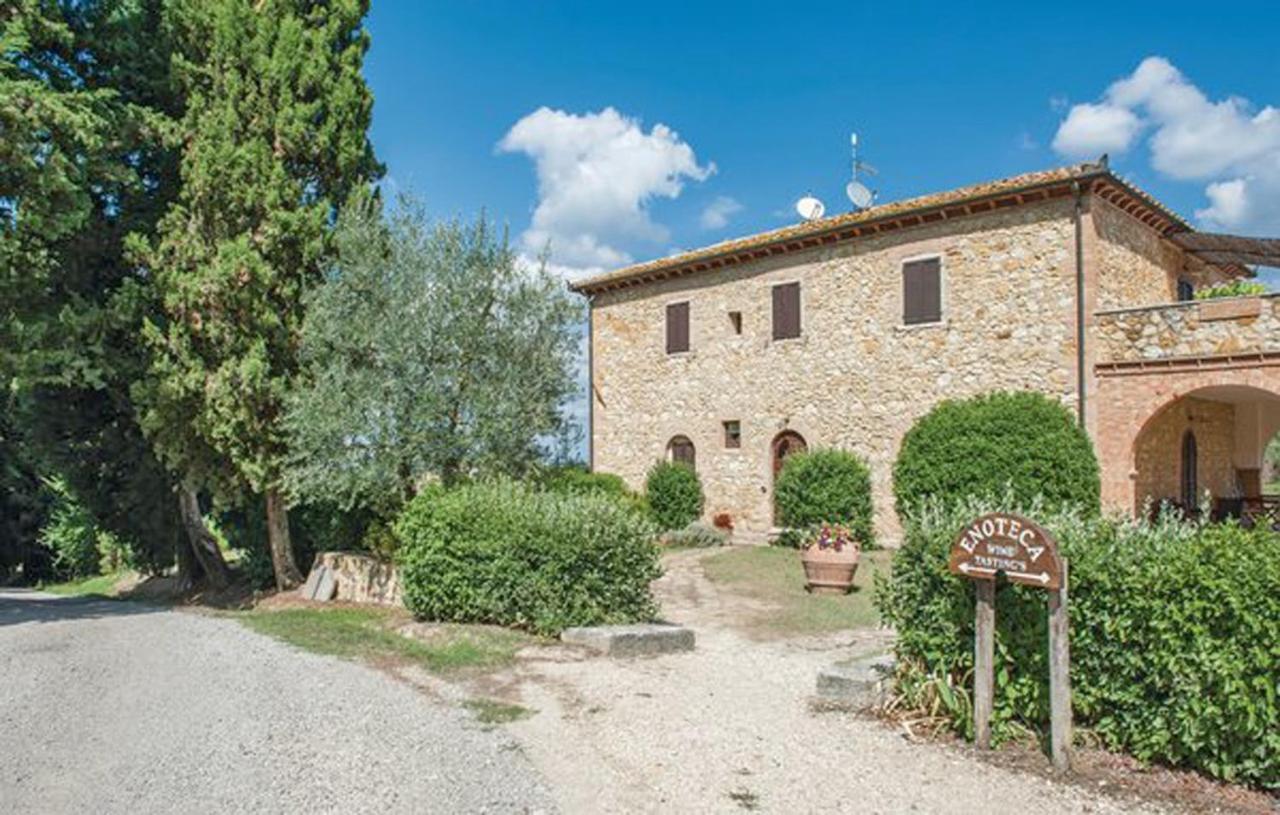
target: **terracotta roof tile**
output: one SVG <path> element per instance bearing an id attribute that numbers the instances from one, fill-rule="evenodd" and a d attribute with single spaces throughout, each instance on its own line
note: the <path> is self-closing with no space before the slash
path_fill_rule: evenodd
<path id="1" fill-rule="evenodd" d="M 952 206 L 975 203 L 984 199 L 1057 186 L 1073 180 L 1098 179 L 1166 219 L 1174 232 L 1191 230 L 1188 224 L 1153 198 L 1110 173 L 1104 163 L 1086 163 L 1045 170 L 879 205 L 860 211 L 840 214 L 722 242 L 695 250 L 626 267 L 579 281 L 570 286 L 574 291 L 589 292 L 612 287 L 659 273 L 671 273 L 715 259 L 806 240 L 811 244 L 814 237 L 838 231 L 846 227 L 936 211 Z"/>

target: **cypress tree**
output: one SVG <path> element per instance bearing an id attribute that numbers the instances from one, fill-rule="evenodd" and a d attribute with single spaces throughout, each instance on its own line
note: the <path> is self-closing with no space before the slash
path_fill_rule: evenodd
<path id="1" fill-rule="evenodd" d="M 284 589 L 301 581 L 290 543 L 287 510 L 280 484 L 286 441 L 281 423 L 284 401 L 296 371 L 303 292 L 320 280 L 332 250 L 331 227 L 342 202 L 381 172 L 367 137 L 373 100 L 360 72 L 369 41 L 363 26 L 368 0 L 175 0 L 169 8 L 177 46 L 174 71 L 187 105 L 179 125 L 181 192 L 159 224 L 157 239 L 135 244 L 135 257 L 149 269 L 161 302 L 160 314 L 145 321 L 143 335 L 151 353 L 150 371 L 134 394 L 142 404 L 141 421 L 163 461 L 175 472 L 198 473 L 225 494 L 245 490 L 265 496 L 268 533 L 277 586 Z"/>

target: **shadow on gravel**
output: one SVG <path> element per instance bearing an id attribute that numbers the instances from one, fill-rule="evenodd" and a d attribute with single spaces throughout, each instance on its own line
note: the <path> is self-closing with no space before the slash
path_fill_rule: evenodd
<path id="1" fill-rule="evenodd" d="M 21 589 L 2 589 L 0 593 L 0 627 L 34 622 L 41 623 L 140 615 L 165 611 L 164 607 L 132 602 L 128 602 L 99 597 L 59 597 Z"/>

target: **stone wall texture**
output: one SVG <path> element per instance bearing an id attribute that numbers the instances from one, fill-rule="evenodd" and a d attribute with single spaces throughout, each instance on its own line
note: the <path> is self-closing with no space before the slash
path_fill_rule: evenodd
<path id="1" fill-rule="evenodd" d="M 877 535 L 891 546 L 901 534 L 892 502 L 892 469 L 904 432 L 939 401 L 1000 389 L 1024 389 L 1045 392 L 1074 410 L 1077 401 L 1075 319 L 1076 301 L 1074 207 L 1070 199 L 1057 199 L 905 229 L 852 242 L 597 294 L 592 300 L 593 464 L 597 470 L 616 473 L 638 490 L 651 463 L 665 457 L 668 440 L 680 434 L 692 440 L 706 495 L 705 515 L 731 514 L 740 540 L 762 539 L 773 528 L 771 443 L 782 431 L 797 431 L 811 447 L 837 447 L 860 453 L 871 465 Z M 1097 199 L 1086 201 L 1084 229 L 1088 331 L 1094 335 L 1095 311 L 1167 303 L 1174 298 L 1178 276 L 1192 274 L 1199 285 L 1213 282 L 1198 264 L 1119 209 Z M 906 259 L 941 257 L 943 321 L 926 327 L 902 325 L 902 264 Z M 802 337 L 790 340 L 771 340 L 771 285 L 796 281 L 801 282 Z M 690 303 L 691 350 L 674 356 L 665 353 L 665 308 L 676 302 Z M 1123 471 L 1124 487 L 1113 484 L 1110 495 L 1132 507 L 1134 483 L 1129 478 L 1139 424 L 1129 429 L 1117 461 L 1103 468 L 1114 478 Z M 1093 340 L 1087 344 L 1090 391 L 1100 400 L 1114 392 L 1091 375 L 1100 355 Z M 1087 424 L 1097 441 L 1111 416 L 1101 404 L 1091 403 Z M 741 447 L 725 447 L 723 422 L 741 422 Z M 1115 317 L 1103 316 L 1110 349 L 1126 331 Z M 741 313 L 741 334 L 735 332 L 731 312 Z"/>
<path id="2" fill-rule="evenodd" d="M 1095 198 L 1090 201 L 1091 226 L 1096 236 L 1094 266 L 1099 270 L 1090 310 L 1108 310 L 1166 304 L 1176 300 L 1178 279 L 1183 277 L 1197 287 L 1209 286 L 1224 281 L 1222 272 L 1188 255 L 1169 241 L 1161 239 L 1152 229 L 1105 200 Z"/>
<path id="3" fill-rule="evenodd" d="M 1074 290 L 1073 226 L 1070 202 L 1056 201 L 904 231 L 833 248 L 597 295 L 593 310 L 594 416 L 594 466 L 618 474 L 639 489 L 650 464 L 664 457 L 668 440 L 680 433 L 696 445 L 697 464 L 707 496 L 706 514 L 730 513 L 738 530 L 760 535 L 772 528 L 772 441 L 783 429 L 799 432 L 810 447 L 841 447 L 865 456 L 872 468 L 878 534 L 892 540 L 898 531 L 891 498 L 891 471 L 903 433 L 939 400 L 999 389 L 1031 389 L 1049 393 L 1071 405 L 1074 399 Z M 926 326 L 902 326 L 902 261 L 930 254 L 942 257 L 943 323 Z M 792 340 L 771 340 L 771 285 L 792 281 L 802 283 L 802 337 Z M 691 351 L 667 356 L 664 344 L 665 306 L 682 300 L 690 303 Z M 722 422 L 741 421 L 741 448 L 725 449 Z M 734 334 L 729 312 L 742 312 L 742 334 Z"/>
<path id="4" fill-rule="evenodd" d="M 1113 362 L 1162 359 L 1172 357 L 1233 354 L 1280 350 L 1280 297 L 1267 296 L 1201 301 L 1146 308 L 1104 312 L 1094 316 L 1097 358 L 1100 362 Z"/>
<path id="5" fill-rule="evenodd" d="M 402 606 L 402 588 L 398 573 L 393 564 L 365 554 L 348 552 L 321 552 L 316 555 L 313 567 L 326 566 L 333 572 L 337 588 L 335 599 L 346 602 Z"/>

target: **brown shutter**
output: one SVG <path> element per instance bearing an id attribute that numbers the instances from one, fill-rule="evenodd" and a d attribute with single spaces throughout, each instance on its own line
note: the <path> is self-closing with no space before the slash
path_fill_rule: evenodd
<path id="1" fill-rule="evenodd" d="M 773 286 L 772 294 L 773 340 L 799 337 L 801 333 L 800 286 L 798 282 Z"/>
<path id="2" fill-rule="evenodd" d="M 666 311 L 666 350 L 668 354 L 686 352 L 690 349 L 689 303 L 685 302 L 668 305 Z"/>
<path id="3" fill-rule="evenodd" d="M 940 260 L 935 258 L 907 262 L 903 267 L 904 305 L 904 323 L 908 325 L 939 322 L 941 318 L 941 299 Z"/>

